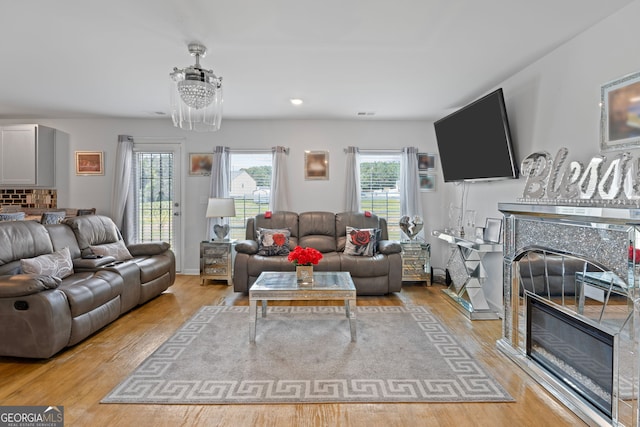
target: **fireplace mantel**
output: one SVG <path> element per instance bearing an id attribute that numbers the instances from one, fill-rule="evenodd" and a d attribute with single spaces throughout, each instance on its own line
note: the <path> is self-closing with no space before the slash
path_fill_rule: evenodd
<path id="1" fill-rule="evenodd" d="M 615 308 L 623 311 L 621 317 L 627 316 L 625 322 L 620 324 L 601 322 L 601 328 L 613 331 L 620 343 L 620 349 L 632 353 L 627 357 L 637 361 L 638 337 L 637 325 L 640 303 L 635 303 L 638 297 L 638 277 L 640 260 L 630 259 L 630 247 L 640 247 L 640 209 L 623 207 L 557 206 L 540 204 L 503 203 L 498 206 L 504 217 L 504 276 L 503 281 L 504 301 L 503 334 L 497 344 L 499 349 L 527 372 L 550 392 L 579 416 L 590 424 L 638 426 L 637 390 L 639 385 L 637 362 L 620 365 L 618 359 L 620 353 L 616 352 L 614 364 L 616 371 L 612 396 L 613 416 L 608 419 L 527 356 L 526 349 L 526 313 L 524 301 L 528 295 L 533 295 L 537 291 L 529 292 L 519 280 L 524 280 L 520 265 L 532 252 L 544 258 L 544 275 L 549 283 L 547 259 L 547 254 L 553 254 L 552 259 L 562 259 L 562 295 L 555 298 L 544 295 L 548 302 L 586 322 L 599 323 L 578 312 L 578 297 L 564 295 L 564 288 L 581 289 L 572 282 L 568 284 L 574 276 L 565 272 L 564 259 L 570 259 L 578 263 L 583 262 L 615 275 L 625 283 L 621 306 Z M 633 385 L 634 400 L 618 390 L 622 381 Z M 610 302 L 608 298 L 601 303 L 605 306 Z"/>

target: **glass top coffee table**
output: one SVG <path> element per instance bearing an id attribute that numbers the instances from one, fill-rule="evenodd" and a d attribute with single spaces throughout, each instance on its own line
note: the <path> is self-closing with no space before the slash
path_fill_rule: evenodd
<path id="1" fill-rule="evenodd" d="M 296 272 L 263 272 L 249 290 L 250 312 L 250 342 L 255 343 L 257 316 L 257 301 L 262 301 L 262 318 L 266 317 L 267 311 L 267 300 L 303 300 L 307 301 L 340 300 L 344 301 L 346 314 L 349 321 L 351 341 L 356 341 L 356 290 L 349 272 L 313 272 L 313 284 L 297 284 Z"/>

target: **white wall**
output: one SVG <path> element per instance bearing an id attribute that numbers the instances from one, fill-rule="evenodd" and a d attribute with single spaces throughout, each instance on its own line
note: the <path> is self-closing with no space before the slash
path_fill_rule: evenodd
<path id="1" fill-rule="evenodd" d="M 627 74 L 640 71 L 640 58 L 637 41 L 640 37 L 640 28 L 637 24 L 637 19 L 640 15 L 640 0 L 606 19 L 498 85 L 503 88 L 517 156 L 519 160 L 534 152 L 544 150 L 555 155 L 559 147 L 568 147 L 570 160 L 586 162 L 599 153 L 599 113 L 600 89 L 602 85 Z M 518 180 L 479 184 L 470 184 L 467 207 L 478 211 L 478 217 L 502 217 L 496 207 L 499 202 L 514 202 L 523 195 L 524 179 Z M 486 287 L 489 303 L 500 307 L 502 300 L 502 284 L 496 279 Z M 498 254 L 487 257 L 489 274 L 501 278 L 501 258 Z M 450 197 L 459 193 L 460 189 L 451 184 L 445 184 L 445 195 Z M 444 245 L 436 242 L 431 252 L 443 254 Z M 640 153 L 636 150 L 632 155 L 639 157 Z"/>
<path id="2" fill-rule="evenodd" d="M 70 207 L 96 207 L 98 213 L 110 215 L 114 165 L 118 134 L 124 134 L 140 138 L 170 138 L 183 139 L 184 189 L 183 223 L 185 228 L 185 246 L 183 260 L 183 273 L 199 273 L 199 243 L 205 235 L 206 225 L 204 214 L 207 206 L 201 202 L 209 192 L 209 178 L 187 176 L 188 152 L 212 152 L 216 144 L 241 149 L 262 149 L 280 145 L 290 148 L 288 168 L 291 182 L 291 210 L 300 212 L 314 210 L 339 212 L 344 210 L 345 147 L 352 145 L 365 149 L 396 148 L 415 146 L 426 152 L 437 152 L 431 123 L 418 121 L 334 121 L 316 120 L 283 121 L 264 120 L 242 121 L 224 120 L 220 131 L 213 133 L 186 132 L 173 127 L 169 118 L 142 120 L 100 119 L 23 120 L 19 123 L 37 123 L 53 127 L 61 131 L 59 140 L 65 142 L 58 154 L 57 182 L 59 206 Z M 75 176 L 73 155 L 76 150 L 105 151 L 105 176 Z M 327 150 L 329 154 L 329 181 L 304 181 L 304 150 Z M 442 191 L 422 194 L 425 207 L 426 229 L 430 230 L 439 220 Z M 1 120 L 0 124 L 18 123 L 18 121 Z"/>

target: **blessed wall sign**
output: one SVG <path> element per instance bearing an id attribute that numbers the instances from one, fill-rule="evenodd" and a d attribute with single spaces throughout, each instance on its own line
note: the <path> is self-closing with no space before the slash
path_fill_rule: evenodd
<path id="1" fill-rule="evenodd" d="M 640 159 L 634 159 L 630 153 L 625 152 L 611 158 L 608 164 L 606 157 L 600 155 L 593 157 L 587 165 L 577 161 L 568 161 L 568 148 L 560 148 L 555 158 L 545 151 L 533 153 L 523 160 L 521 166 L 522 175 L 527 178 L 522 198 L 524 202 L 577 204 L 582 205 L 627 205 L 640 206 Z"/>

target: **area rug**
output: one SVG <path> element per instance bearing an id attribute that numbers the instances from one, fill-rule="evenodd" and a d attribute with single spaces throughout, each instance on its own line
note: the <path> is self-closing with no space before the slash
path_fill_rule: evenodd
<path id="1" fill-rule="evenodd" d="M 137 368 L 134 372 L 104 398 L 102 403 L 209 404 L 368 402 L 480 402 L 513 401 L 511 397 L 461 345 L 433 314 L 422 306 L 357 307 L 357 342 L 351 342 L 348 322 L 343 307 L 278 306 L 270 307 L 266 318 L 259 317 L 255 344 L 249 344 L 249 308 L 245 306 L 204 306 Z"/>

